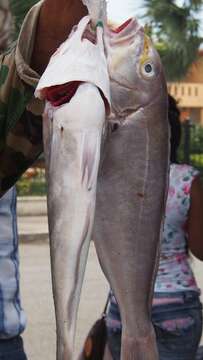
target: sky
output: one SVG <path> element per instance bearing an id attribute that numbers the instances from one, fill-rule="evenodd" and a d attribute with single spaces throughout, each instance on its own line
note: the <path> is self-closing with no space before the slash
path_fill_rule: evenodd
<path id="1" fill-rule="evenodd" d="M 111 20 L 116 22 L 120 22 L 124 21 L 130 17 L 134 15 L 138 16 L 142 14 L 143 12 L 142 5 L 143 7 L 143 0 L 107 0 L 108 8 L 108 15 Z"/>
<path id="2" fill-rule="evenodd" d="M 144 7 L 143 9 L 144 0 L 107 0 L 108 8 L 108 15 L 110 19 L 114 22 L 116 22 L 121 23 L 133 15 L 139 18 L 140 17 L 144 14 Z M 201 34 L 203 37 L 203 8 L 199 16 L 201 23 Z M 183 2 L 183 0 L 176 0 L 176 4 L 181 5 Z M 145 24 L 146 20 L 147 19 L 141 19 L 140 22 Z"/>

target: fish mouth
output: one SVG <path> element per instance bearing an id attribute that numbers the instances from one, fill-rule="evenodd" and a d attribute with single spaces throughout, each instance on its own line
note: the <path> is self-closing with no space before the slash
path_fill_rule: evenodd
<path id="1" fill-rule="evenodd" d="M 117 38 L 119 39 L 123 37 L 125 39 L 130 36 L 130 37 L 133 36 L 133 37 L 139 33 L 142 34 L 144 34 L 144 30 L 143 26 L 140 25 L 136 18 L 129 18 L 129 19 L 120 25 L 116 27 L 110 26 L 108 28 L 108 36 L 115 41 Z"/>
<path id="2" fill-rule="evenodd" d="M 128 27 L 128 26 L 132 21 L 133 19 L 131 18 L 127 20 L 116 28 L 114 28 L 111 30 L 115 33 L 119 33 L 124 30 L 124 29 Z"/>
<path id="3" fill-rule="evenodd" d="M 139 86 L 129 74 L 133 73 L 137 71 L 133 61 L 129 69 L 124 72 L 122 65 L 125 61 L 125 59 L 129 56 L 129 52 L 134 57 L 139 59 L 143 51 L 144 45 L 144 29 L 138 22 L 136 18 L 130 18 L 125 22 L 118 27 L 111 29 L 108 38 L 109 41 L 107 51 L 110 47 L 108 58 L 109 73 L 111 86 L 112 102 L 112 106 L 113 110 L 118 116 L 122 117 L 129 116 L 133 113 L 138 111 L 140 108 L 140 104 L 130 104 L 130 107 L 125 107 L 124 111 L 120 111 L 121 107 L 116 105 L 114 108 L 114 105 L 117 100 L 117 93 L 119 93 L 115 88 L 124 89 L 120 91 L 123 92 L 124 96 L 128 93 L 134 93 L 139 92 Z"/>
<path id="4" fill-rule="evenodd" d="M 120 56 L 118 52 L 123 53 L 122 49 L 131 47 L 131 44 L 134 48 L 134 56 L 139 57 L 143 51 L 145 35 L 144 27 L 140 25 L 136 18 L 130 18 L 118 27 L 113 27 L 109 26 L 106 30 L 105 43 L 109 61 L 113 56 L 116 62 L 120 62 L 119 61 Z M 121 49 L 121 51 L 118 50 Z"/>

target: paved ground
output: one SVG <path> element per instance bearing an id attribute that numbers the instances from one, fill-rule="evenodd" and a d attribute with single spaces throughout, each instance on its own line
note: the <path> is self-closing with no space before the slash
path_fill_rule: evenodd
<path id="1" fill-rule="evenodd" d="M 27 329 L 24 334 L 25 347 L 28 355 L 28 360 L 55 360 L 55 328 L 51 285 L 49 255 L 49 247 L 47 242 L 34 242 L 20 244 L 21 266 L 21 290 L 23 302 L 23 306 L 26 311 L 28 319 Z M 98 318 L 102 311 L 105 302 L 108 286 L 100 270 L 93 246 L 91 246 L 90 251 L 86 275 L 79 314 L 76 348 L 79 350 L 84 338 L 94 321 Z"/>
<path id="2" fill-rule="evenodd" d="M 21 288 L 23 303 L 28 319 L 28 324 L 27 329 L 24 334 L 25 345 L 29 360 L 55 360 L 55 327 L 50 274 L 49 249 L 48 242 L 43 235 L 43 240 L 40 240 L 40 233 L 45 234 L 47 228 L 46 217 L 28 218 L 19 218 L 19 228 L 21 235 L 20 254 L 21 258 Z M 76 348 L 78 350 L 82 343 L 84 338 L 93 322 L 98 318 L 103 308 L 108 290 L 108 286 L 100 269 L 95 252 L 93 244 L 90 249 L 88 264 L 86 273 L 79 314 L 77 335 Z M 194 260 L 193 265 L 198 281 L 203 291 L 203 264 Z M 37 227 L 39 233 L 38 240 L 30 241 L 34 239 L 34 231 Z M 28 236 L 28 231 L 33 235 L 27 243 L 26 239 L 26 233 Z"/>

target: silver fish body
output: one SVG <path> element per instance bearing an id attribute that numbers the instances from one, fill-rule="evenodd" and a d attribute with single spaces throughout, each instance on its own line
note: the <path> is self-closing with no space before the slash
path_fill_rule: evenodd
<path id="1" fill-rule="evenodd" d="M 167 187 L 169 138 L 167 115 L 167 92 L 165 79 L 159 57 L 149 40 L 145 35 L 143 30 L 135 21 L 134 26 L 135 32 L 132 39 L 132 29 L 127 30 L 134 25 L 130 24 L 120 33 L 112 36 L 108 59 L 111 84 L 112 103 L 116 116 L 105 145 L 105 154 L 99 176 L 98 183 L 96 212 L 95 216 L 94 239 L 99 260 L 102 268 L 113 290 L 119 305 L 122 321 L 122 339 L 121 360 L 158 360 L 158 356 L 154 332 L 150 318 L 154 282 L 159 255 L 160 233 L 162 226 Z"/>
<path id="2" fill-rule="evenodd" d="M 48 213 L 53 293 L 55 306 L 57 343 L 57 360 L 72 360 L 74 355 L 74 343 L 78 306 L 94 219 L 97 177 L 100 160 L 100 151 L 102 136 L 106 125 L 106 115 L 109 111 L 110 105 L 110 89 L 106 58 L 104 53 L 103 30 L 100 26 L 95 29 L 95 43 L 88 39 L 88 28 L 91 17 L 85 16 L 79 23 L 67 39 L 52 56 L 48 65 L 38 84 L 35 95 L 46 102 L 43 120 L 43 131 L 46 171 L 48 186 Z M 97 7 L 93 7 L 91 13 L 95 13 Z"/>
<path id="3" fill-rule="evenodd" d="M 98 167 L 100 159 L 100 147 L 103 129 L 105 125 L 105 106 L 99 91 L 93 84 L 84 83 L 80 85 L 74 96 L 69 103 L 54 109 L 48 102 L 44 115 L 44 142 L 48 188 L 48 211 L 51 257 L 52 279 L 56 318 L 57 336 L 57 360 L 69 360 L 73 359 L 74 340 L 78 306 L 92 230 L 94 215 Z"/>

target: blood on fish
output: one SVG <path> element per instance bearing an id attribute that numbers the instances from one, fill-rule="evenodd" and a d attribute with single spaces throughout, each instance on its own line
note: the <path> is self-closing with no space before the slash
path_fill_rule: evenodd
<path id="1" fill-rule="evenodd" d="M 57 107 L 64 104 L 69 102 L 75 94 L 79 86 L 82 82 L 78 81 L 75 81 L 60 85 L 52 86 L 48 88 L 44 89 L 44 94 L 46 99 L 50 102 L 52 106 Z"/>

